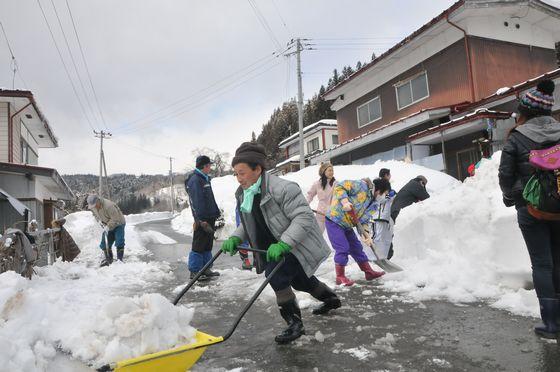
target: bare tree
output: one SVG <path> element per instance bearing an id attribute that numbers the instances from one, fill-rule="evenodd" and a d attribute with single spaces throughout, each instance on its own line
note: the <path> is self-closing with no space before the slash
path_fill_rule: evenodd
<path id="1" fill-rule="evenodd" d="M 211 177 L 218 177 L 226 175 L 231 174 L 230 158 L 230 154 L 226 152 L 219 152 L 216 150 L 206 147 L 198 148 L 192 151 L 192 156 L 206 155 L 212 160 L 214 164 L 212 168 Z"/>

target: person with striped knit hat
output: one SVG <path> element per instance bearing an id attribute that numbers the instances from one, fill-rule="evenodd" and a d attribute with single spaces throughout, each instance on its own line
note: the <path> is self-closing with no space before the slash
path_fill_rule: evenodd
<path id="1" fill-rule="evenodd" d="M 526 93 L 519 101 L 516 125 L 511 131 L 507 139 L 502 152 L 498 175 L 504 203 L 507 207 L 515 206 L 517 213 L 517 221 L 528 250 L 531 262 L 534 288 L 539 301 L 541 318 L 544 324 L 536 326 L 534 330 L 539 336 L 547 338 L 556 338 L 560 336 L 560 325 L 558 321 L 560 317 L 560 218 L 556 220 L 548 220 L 543 216 L 533 215 L 523 195 L 525 187 L 535 171 L 529 160 L 531 150 L 544 149 L 560 143 L 560 124 L 551 116 L 554 103 L 553 93 L 555 86 L 554 82 L 550 80 L 539 81 L 537 88 Z"/>

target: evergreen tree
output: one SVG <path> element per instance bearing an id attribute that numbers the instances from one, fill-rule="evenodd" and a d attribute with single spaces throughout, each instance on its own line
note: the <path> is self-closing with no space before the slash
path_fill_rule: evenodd
<path id="1" fill-rule="evenodd" d="M 362 64 L 361 61 L 358 61 L 356 65 L 356 71 L 358 71 L 362 68 Z"/>
<path id="2" fill-rule="evenodd" d="M 371 61 L 375 60 L 377 57 L 375 53 L 376 52 L 372 52 L 372 54 Z"/>

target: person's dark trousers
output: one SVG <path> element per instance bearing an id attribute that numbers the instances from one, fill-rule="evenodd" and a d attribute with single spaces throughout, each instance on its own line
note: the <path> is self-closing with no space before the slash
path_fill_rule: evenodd
<path id="1" fill-rule="evenodd" d="M 283 318 L 288 323 L 288 328 L 281 334 L 277 336 L 275 340 L 279 343 L 283 343 L 292 341 L 305 333 L 299 308 L 294 294 L 291 288 L 308 293 L 324 303 L 313 314 L 323 314 L 333 309 L 340 307 L 340 301 L 335 293 L 327 286 L 314 276 L 308 277 L 297 259 L 291 252 L 285 256 L 285 262 L 282 266 L 271 279 L 269 283 L 275 292 L 280 312 Z M 269 277 L 271 272 L 278 264 L 278 262 L 268 262 L 265 268 L 265 276 Z"/>
<path id="2" fill-rule="evenodd" d="M 113 258 L 112 247 L 115 243 L 117 250 L 117 258 L 122 261 L 124 256 L 125 240 L 125 228 L 126 224 L 122 224 L 117 226 L 112 230 L 106 233 L 107 244 L 105 244 L 105 238 L 103 235 L 100 244 L 100 248 L 103 250 L 107 249 L 108 259 L 112 262 Z"/>
<path id="3" fill-rule="evenodd" d="M 560 221 L 545 221 L 539 220 L 530 215 L 525 206 L 517 210 L 518 223 L 527 247 L 531 261 L 534 286 L 538 298 L 555 298 L 560 291 Z"/>
<path id="4" fill-rule="evenodd" d="M 211 260 L 212 256 L 211 252 L 212 250 L 214 239 L 214 233 L 207 231 L 200 226 L 197 226 L 193 233 L 192 249 L 189 255 L 188 265 L 189 269 L 192 273 L 196 273 L 201 270 L 203 266 Z M 215 219 L 207 219 L 200 222 L 205 221 L 214 231 L 215 227 Z"/>
<path id="5" fill-rule="evenodd" d="M 281 291 L 291 287 L 296 290 L 306 292 L 311 294 L 315 288 L 317 288 L 321 282 L 314 276 L 307 277 L 301 265 L 297 259 L 293 254 L 290 253 L 285 256 L 285 262 L 279 270 L 275 274 L 269 283 L 275 292 Z M 267 278 L 279 262 L 267 262 L 265 269 L 265 275 Z"/>
<path id="6" fill-rule="evenodd" d="M 560 221 L 547 221 L 539 220 L 530 215 L 526 207 L 522 207 L 517 210 L 518 219 L 518 223 L 527 247 L 531 261 L 534 287 L 539 301 L 541 317 L 543 324 L 535 327 L 535 332 L 542 337 L 551 338 L 556 338 L 560 332 L 558 321 L 560 317 L 560 307 L 558 295 L 560 291 Z"/>

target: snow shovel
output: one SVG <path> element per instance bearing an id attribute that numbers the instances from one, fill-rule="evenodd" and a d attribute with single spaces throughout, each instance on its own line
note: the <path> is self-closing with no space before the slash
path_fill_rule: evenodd
<path id="1" fill-rule="evenodd" d="M 202 355 L 208 346 L 221 343 L 229 339 L 232 335 L 243 317 L 254 303 L 273 277 L 285 262 L 285 258 L 282 259 L 260 286 L 237 316 L 226 334 L 218 337 L 197 331 L 195 335 L 196 339 L 194 343 L 188 344 L 174 348 L 129 359 L 105 365 L 96 371 L 105 372 L 113 371 L 124 372 L 148 372 L 155 371 L 178 372 L 184 372 L 190 369 L 198 360 Z M 176 305 L 187 291 L 192 287 L 206 269 L 208 269 L 217 258 L 223 253 L 220 249 L 205 266 L 199 271 L 174 300 L 172 304 Z M 266 253 L 266 251 L 249 248 L 243 248 L 249 251 L 260 253 Z"/>
<path id="2" fill-rule="evenodd" d="M 376 248 L 373 242 L 369 246 L 373 253 L 376 258 L 375 264 L 381 268 L 386 272 L 391 273 L 403 271 L 401 267 L 390 261 L 385 258 L 379 258 L 381 257 Z M 369 235 L 365 230 L 362 224 L 360 223 L 358 218 L 354 209 L 350 210 L 352 211 L 347 212 L 356 226 L 359 234 L 362 236 L 365 235 Z"/>

